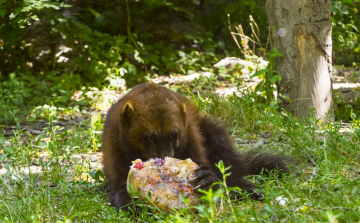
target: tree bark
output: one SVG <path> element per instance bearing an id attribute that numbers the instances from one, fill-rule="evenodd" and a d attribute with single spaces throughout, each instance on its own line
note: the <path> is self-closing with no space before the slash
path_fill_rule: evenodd
<path id="1" fill-rule="evenodd" d="M 276 58 L 276 68 L 282 77 L 282 79 L 278 87 L 279 94 L 282 99 L 280 106 L 291 112 L 294 116 L 301 117 L 305 117 L 311 112 L 310 109 L 315 108 L 315 117 L 325 121 L 326 114 L 330 114 L 332 120 L 333 116 L 332 83 L 331 77 L 332 73 L 332 64 L 331 57 L 332 53 L 331 24 L 330 18 L 331 14 L 331 0 L 267 0 L 265 10 L 271 29 L 271 35 L 273 44 L 284 56 Z"/>

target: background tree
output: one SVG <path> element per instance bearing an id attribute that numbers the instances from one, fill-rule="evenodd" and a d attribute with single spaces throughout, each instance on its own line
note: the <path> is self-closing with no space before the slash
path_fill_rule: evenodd
<path id="1" fill-rule="evenodd" d="M 332 69 L 332 59 L 331 20 L 330 22 L 331 10 L 331 0 L 321 0 L 317 1 L 307 0 L 302 1 L 294 0 L 268 0 L 265 7 L 265 11 L 271 28 L 273 44 L 284 56 L 276 58 L 276 68 L 281 75 L 282 79 L 278 87 L 282 100 L 279 106 L 289 111 L 295 116 L 304 117 L 311 112 L 310 109 L 314 107 L 316 112 L 315 117 L 324 120 L 328 112 L 333 117 L 332 83 L 331 79 Z"/>

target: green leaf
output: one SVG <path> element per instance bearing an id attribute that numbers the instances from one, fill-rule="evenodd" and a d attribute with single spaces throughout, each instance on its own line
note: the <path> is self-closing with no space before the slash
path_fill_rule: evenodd
<path id="1" fill-rule="evenodd" d="M 48 145 L 47 142 L 40 142 L 37 147 L 43 149 L 47 148 Z"/>
<path id="2" fill-rule="evenodd" d="M 348 104 L 344 106 L 346 109 L 353 109 L 353 106 L 349 104 Z"/>
<path id="3" fill-rule="evenodd" d="M 90 8 L 87 9 L 95 16 L 93 17 L 97 17 L 101 14 L 100 13 Z"/>
<path id="4" fill-rule="evenodd" d="M 265 208 L 268 212 L 273 213 L 274 213 L 274 211 L 269 205 L 265 205 Z"/>
<path id="5" fill-rule="evenodd" d="M 352 5 L 353 5 L 353 0 L 341 0 L 341 2 L 346 3 Z"/>
<path id="6" fill-rule="evenodd" d="M 3 18 L 4 18 L 7 12 L 7 10 L 0 8 L 0 17 Z"/>
<path id="7" fill-rule="evenodd" d="M 102 170 L 97 170 L 95 174 L 95 179 L 98 180 L 100 179 L 100 176 L 104 178 L 104 174 L 103 174 Z"/>
<path id="8" fill-rule="evenodd" d="M 139 52 L 136 50 L 135 49 L 134 57 L 139 63 L 143 63 L 144 65 L 144 61 L 140 56 Z"/>
<path id="9" fill-rule="evenodd" d="M 278 50 L 275 46 L 272 51 L 274 52 L 270 54 L 270 58 L 271 57 L 275 58 L 279 56 L 283 56 L 281 52 L 279 51 Z"/>
<path id="10" fill-rule="evenodd" d="M 149 53 L 148 57 L 150 60 L 151 61 L 155 63 L 158 63 L 159 57 L 157 54 L 152 54 L 154 53 L 150 54 Z"/>
<path id="11" fill-rule="evenodd" d="M 183 51 L 178 51 L 178 54 L 179 56 L 184 58 L 186 55 Z"/>
<path id="12" fill-rule="evenodd" d="M 163 55 L 164 56 L 161 56 L 162 61 L 166 63 L 168 63 L 169 62 L 169 58 L 168 57 Z"/>
<path id="13" fill-rule="evenodd" d="M 133 52 L 133 47 L 132 46 L 128 44 L 124 44 L 123 46 L 123 50 L 124 54 L 129 54 Z"/>
<path id="14" fill-rule="evenodd" d="M 255 77 L 267 72 L 270 71 L 268 68 L 264 68 L 264 69 L 259 70 L 254 73 L 251 77 Z"/>
<path id="15" fill-rule="evenodd" d="M 0 156 L 0 163 L 4 162 L 6 160 L 7 154 L 4 154 Z"/>
<path id="16" fill-rule="evenodd" d="M 274 75 L 270 80 L 271 83 L 274 83 L 278 81 L 280 82 L 282 78 L 281 75 L 277 74 L 278 75 Z"/>
<path id="17" fill-rule="evenodd" d="M 357 32 L 358 32 L 358 30 L 356 26 L 352 24 L 347 24 L 346 26 L 347 28 L 351 27 L 352 28 Z"/>
<path id="18" fill-rule="evenodd" d="M 8 164 L 4 164 L 3 167 L 8 170 L 10 170 L 10 166 Z"/>
<path id="19" fill-rule="evenodd" d="M 265 84 L 263 80 L 262 82 L 261 82 L 258 84 L 256 86 L 254 91 L 256 92 L 260 92 L 264 91 L 264 86 Z"/>
<path id="20" fill-rule="evenodd" d="M 100 112 L 95 115 L 92 115 L 91 118 L 91 127 L 94 128 L 95 128 L 97 123 L 100 123 L 101 119 L 101 114 Z"/>
<path id="21" fill-rule="evenodd" d="M 193 14 L 189 12 L 189 11 L 182 7 L 173 6 L 175 5 L 172 3 L 165 3 L 167 7 L 168 6 L 170 8 L 171 8 L 176 11 L 183 12 L 187 14 L 188 14 L 188 15 L 191 19 L 193 16 Z"/>
<path id="22" fill-rule="evenodd" d="M 90 176 L 91 177 L 96 181 L 99 181 L 100 180 L 100 176 L 103 177 L 104 177 L 103 172 L 100 170 L 95 171 L 97 172 L 92 171 L 88 171 L 88 173 Z"/>
<path id="23" fill-rule="evenodd" d="M 150 51 L 154 49 L 154 47 L 150 45 L 146 45 L 145 48 L 146 50 Z"/>
<path id="24" fill-rule="evenodd" d="M 9 154 L 14 152 L 12 151 L 11 147 L 6 147 L 8 146 L 4 147 L 4 151 Z"/>
<path id="25" fill-rule="evenodd" d="M 43 160 L 42 158 L 39 159 L 39 163 L 43 169 L 44 167 L 45 169 L 46 165 Z"/>
<path id="26" fill-rule="evenodd" d="M 239 5 L 238 3 L 234 3 L 232 4 L 228 4 L 225 8 L 225 13 L 230 14 L 236 11 Z"/>
<path id="27" fill-rule="evenodd" d="M 143 58 L 144 63 L 145 65 L 149 64 L 150 60 L 147 58 Z"/>
<path id="28" fill-rule="evenodd" d="M 288 117 L 287 113 L 283 111 L 280 112 L 282 116 L 287 117 Z"/>
<path id="29" fill-rule="evenodd" d="M 348 8 L 346 7 L 341 7 L 339 10 L 340 14 L 344 15 L 342 14 L 348 14 L 349 12 L 348 13 Z"/>
<path id="30" fill-rule="evenodd" d="M 88 173 L 92 178 L 96 180 L 96 173 L 93 171 L 88 171 Z"/>
<path id="31" fill-rule="evenodd" d="M 38 145 L 43 137 L 45 133 L 45 131 L 42 132 L 42 133 L 35 138 L 35 143 Z"/>
<path id="32" fill-rule="evenodd" d="M 11 79 L 12 80 L 16 79 L 16 74 L 14 73 L 12 73 L 9 75 Z"/>

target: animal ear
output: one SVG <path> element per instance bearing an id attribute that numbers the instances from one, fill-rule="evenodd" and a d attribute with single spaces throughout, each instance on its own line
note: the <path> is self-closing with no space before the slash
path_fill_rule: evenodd
<path id="1" fill-rule="evenodd" d="M 121 115 L 124 117 L 131 117 L 134 112 L 134 108 L 131 104 L 130 102 L 129 102 L 125 104 L 122 109 Z"/>
<path id="2" fill-rule="evenodd" d="M 186 113 L 186 108 L 185 103 L 181 103 L 183 104 L 180 104 L 180 108 L 181 112 L 185 117 Z"/>

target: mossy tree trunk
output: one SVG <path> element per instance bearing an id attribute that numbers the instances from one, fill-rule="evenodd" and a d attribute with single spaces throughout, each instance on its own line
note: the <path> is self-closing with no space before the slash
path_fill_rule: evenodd
<path id="1" fill-rule="evenodd" d="M 332 53 L 331 24 L 330 18 L 331 14 L 331 0 L 267 0 L 265 8 L 266 13 L 271 29 L 273 45 L 284 55 L 276 59 L 276 68 L 282 77 L 281 82 L 278 87 L 279 92 L 282 99 L 280 106 L 291 112 L 294 116 L 305 117 L 311 112 L 310 109 L 314 107 L 316 112 L 315 117 L 324 121 L 327 113 L 333 118 L 332 82 L 331 78 L 332 70 L 332 64 L 331 57 Z"/>

